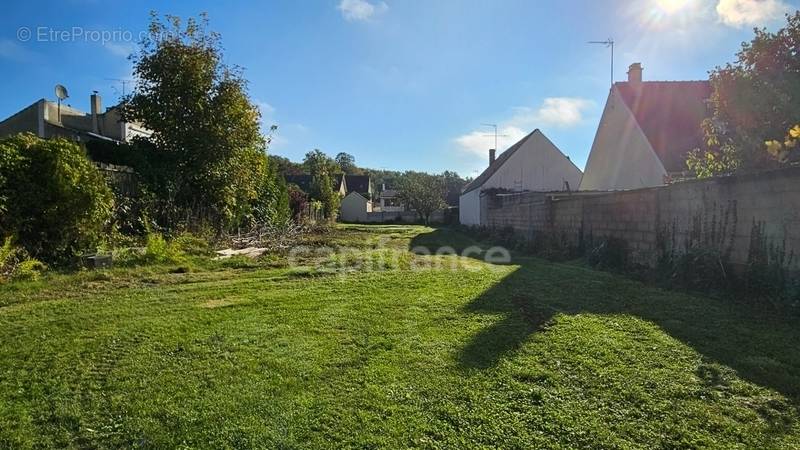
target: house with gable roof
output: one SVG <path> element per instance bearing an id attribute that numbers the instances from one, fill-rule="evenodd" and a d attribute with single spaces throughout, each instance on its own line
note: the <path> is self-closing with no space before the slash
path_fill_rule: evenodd
<path id="1" fill-rule="evenodd" d="M 643 68 L 640 63 L 634 63 L 629 68 L 627 82 L 616 82 L 612 87 L 593 144 L 579 189 L 583 191 L 600 191 L 633 189 L 663 185 L 670 179 L 687 171 L 686 160 L 689 151 L 703 146 L 704 138 L 701 123 L 710 115 L 707 104 L 712 91 L 709 81 L 642 81 Z"/>
<path id="2" fill-rule="evenodd" d="M 549 140 L 540 130 L 536 129 L 495 158 L 495 149 L 489 150 L 489 165 L 486 170 L 465 186 L 459 199 L 459 220 L 462 225 L 481 225 L 481 198 L 487 191 L 500 190 L 507 192 L 516 192 L 535 191 L 542 192 L 567 191 L 576 189 L 581 179 L 581 170 Z"/>

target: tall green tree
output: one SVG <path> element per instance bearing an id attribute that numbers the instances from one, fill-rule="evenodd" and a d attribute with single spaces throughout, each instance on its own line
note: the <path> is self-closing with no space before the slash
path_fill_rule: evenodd
<path id="1" fill-rule="evenodd" d="M 420 172 L 409 171 L 402 174 L 397 181 L 397 187 L 399 191 L 399 196 L 404 202 L 418 213 L 425 224 L 429 224 L 432 213 L 447 206 L 445 199 L 446 187 L 444 177 Z"/>
<path id="2" fill-rule="evenodd" d="M 346 174 L 351 175 L 360 175 L 362 171 L 356 165 L 354 156 L 345 152 L 341 152 L 336 155 L 335 160 L 341 171 Z"/>
<path id="3" fill-rule="evenodd" d="M 250 101 L 241 69 L 224 64 L 219 34 L 209 30 L 207 16 L 201 15 L 199 19 L 190 18 L 184 23 L 177 16 L 166 16 L 163 20 L 153 12 L 147 37 L 143 39 L 139 53 L 133 56 L 134 74 L 138 81 L 135 91 L 124 100 L 123 114 L 126 120 L 138 121 L 154 132 L 150 139 L 157 150 L 172 155 L 171 178 L 162 195 L 172 199 L 176 206 L 201 219 L 207 219 L 219 227 L 229 226 L 249 214 L 253 204 L 263 192 L 264 179 L 270 176 L 265 154 L 266 140 L 260 130 L 260 110 Z"/>
<path id="4" fill-rule="evenodd" d="M 707 148 L 694 150 L 687 161 L 690 169 L 702 177 L 744 169 L 756 169 L 776 167 L 782 163 L 799 159 L 795 154 L 783 159 L 766 150 L 765 142 L 783 138 L 791 127 L 800 122 L 800 35 L 800 10 L 793 15 L 787 15 L 787 25 L 773 34 L 762 29 L 754 29 L 755 35 L 751 42 L 743 44 L 735 62 L 717 68 L 710 73 L 710 81 L 713 89 L 710 101 L 713 116 L 704 122 L 703 126 L 707 139 Z"/>
<path id="5" fill-rule="evenodd" d="M 312 180 L 309 194 L 312 200 L 320 201 L 323 205 L 325 217 L 330 220 L 335 220 L 338 213 L 340 202 L 339 193 L 333 189 L 335 170 L 339 167 L 334 161 L 320 150 L 316 149 L 307 153 L 304 160 L 304 164 L 312 178 Z"/>

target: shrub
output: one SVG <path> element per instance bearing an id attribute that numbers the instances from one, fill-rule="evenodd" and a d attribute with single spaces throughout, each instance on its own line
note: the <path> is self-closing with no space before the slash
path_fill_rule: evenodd
<path id="1" fill-rule="evenodd" d="M 11 275 L 11 279 L 15 281 L 35 281 L 39 279 L 42 273 L 46 270 L 46 266 L 41 261 L 34 259 L 25 259 L 16 266 Z"/>
<path id="2" fill-rule="evenodd" d="M 142 256 L 145 262 L 160 264 L 180 263 L 184 258 L 178 245 L 175 241 L 167 242 L 161 234 L 152 233 L 147 236 L 145 250 Z"/>
<path id="3" fill-rule="evenodd" d="M 85 151 L 77 144 L 64 139 L 44 140 L 28 133 L 0 140 L 0 198 L 4 199 L 5 212 L 0 216 L 0 234 L 17 236 L 16 242 L 32 256 L 51 262 L 64 262 L 81 251 L 94 248 L 102 239 L 104 228 L 110 218 L 113 202 L 113 195 L 103 176 L 87 157 Z"/>
<path id="4" fill-rule="evenodd" d="M 46 266 L 41 262 L 35 259 L 30 258 L 25 250 L 18 246 L 14 245 L 14 240 L 8 236 L 0 249 L 0 281 L 11 280 L 35 280 L 39 278 L 41 273 L 46 270 Z"/>
<path id="5" fill-rule="evenodd" d="M 203 256 L 210 255 L 212 252 L 211 246 L 208 240 L 204 238 L 188 232 L 184 232 L 174 239 L 174 243 L 179 252 L 187 255 L 198 256 Z"/>

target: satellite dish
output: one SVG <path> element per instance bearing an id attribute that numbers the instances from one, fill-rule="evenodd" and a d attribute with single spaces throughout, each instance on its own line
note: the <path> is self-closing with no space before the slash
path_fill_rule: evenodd
<path id="1" fill-rule="evenodd" d="M 55 94 L 58 99 L 58 121 L 61 122 L 60 108 L 62 100 L 63 100 L 69 97 L 66 87 L 58 83 L 55 87 Z"/>
<path id="2" fill-rule="evenodd" d="M 59 84 L 58 83 L 55 87 L 55 93 L 56 97 L 60 100 L 63 100 L 69 97 L 67 89 L 63 85 Z"/>

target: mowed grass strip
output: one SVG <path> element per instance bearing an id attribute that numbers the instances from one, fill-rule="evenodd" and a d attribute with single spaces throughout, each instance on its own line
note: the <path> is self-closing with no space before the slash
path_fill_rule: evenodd
<path id="1" fill-rule="evenodd" d="M 456 257 L 409 255 L 413 262 L 405 265 L 369 265 L 318 275 L 315 271 L 287 268 L 210 266 L 192 273 L 176 274 L 165 268 L 115 270 L 104 275 L 61 275 L 43 283 L 0 286 L 0 358 L 0 448 L 226 448 L 427 447 L 582 448 L 800 448 L 798 401 L 800 397 L 800 328 L 797 323 L 725 301 L 664 291 L 583 267 L 526 259 L 502 267 L 466 260 L 460 269 L 424 264 L 425 258 L 438 261 Z M 314 244 L 361 248 L 367 254 L 384 247 L 401 252 L 420 245 L 450 245 L 458 249 L 475 243 L 453 231 L 407 226 L 350 226 L 337 229 L 330 240 Z M 136 275 L 147 270 L 146 283 Z"/>

